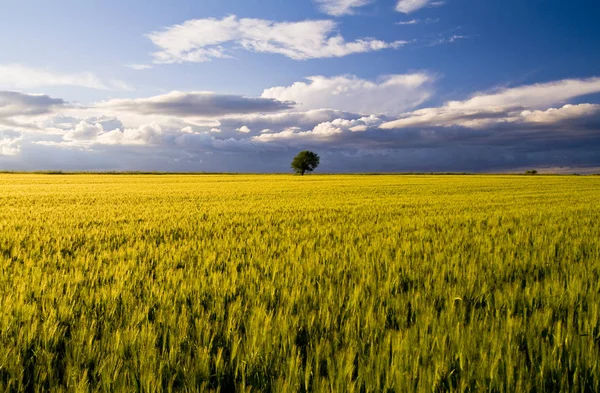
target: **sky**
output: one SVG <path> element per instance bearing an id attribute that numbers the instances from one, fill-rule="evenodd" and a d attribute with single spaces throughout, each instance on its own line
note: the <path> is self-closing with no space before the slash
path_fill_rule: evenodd
<path id="1" fill-rule="evenodd" d="M 322 157 L 318 172 L 517 172 L 529 169 L 565 173 L 600 173 L 600 3 L 596 0 L 315 0 L 129 0 L 79 1 L 3 0 L 0 23 L 0 170 L 135 171 L 196 172 L 289 172 L 291 159 L 301 150 L 313 150 Z"/>

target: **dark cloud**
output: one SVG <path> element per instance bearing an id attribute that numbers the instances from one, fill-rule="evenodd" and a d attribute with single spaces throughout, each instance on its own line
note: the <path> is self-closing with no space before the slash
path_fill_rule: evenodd
<path id="1" fill-rule="evenodd" d="M 19 155 L 0 157 L 4 169 L 36 170 L 43 169 L 78 170 L 122 170 L 208 172 L 287 172 L 292 158 L 300 150 L 308 148 L 321 154 L 322 162 L 318 172 L 324 173 L 345 172 L 509 172 L 529 168 L 563 167 L 574 168 L 571 172 L 584 172 L 575 168 L 600 167 L 600 130 L 589 130 L 584 143 L 577 138 L 546 139 L 541 138 L 519 141 L 520 132 L 510 132 L 504 140 L 490 131 L 474 138 L 470 129 L 439 129 L 435 138 L 425 138 L 417 129 L 403 134 L 397 131 L 391 132 L 373 129 L 362 133 L 347 134 L 347 137 L 321 142 L 308 140 L 292 144 L 280 142 L 266 144 L 253 142 L 245 138 L 225 138 L 204 134 L 169 135 L 164 137 L 161 143 L 150 146 L 142 145 L 95 145 L 90 147 L 38 145 L 29 139 L 17 143 L 20 149 Z M 18 134 L 5 135 L 14 139 Z"/>
<path id="2" fill-rule="evenodd" d="M 9 91 L 0 91 L 0 118 L 6 118 L 16 116 L 34 116 L 49 113 L 54 107 L 58 107 L 64 105 L 65 101 L 61 99 L 51 97 L 47 95 L 35 95 Z"/>
<path id="3" fill-rule="evenodd" d="M 186 117 L 215 117 L 236 114 L 267 113 L 276 112 L 293 108 L 295 104 L 291 102 L 285 102 L 267 98 L 246 97 L 237 95 L 220 94 L 209 92 L 193 92 L 187 93 L 174 92 L 167 94 L 146 99 L 118 100 L 112 100 L 99 105 L 104 108 L 146 115 L 162 115 Z"/>

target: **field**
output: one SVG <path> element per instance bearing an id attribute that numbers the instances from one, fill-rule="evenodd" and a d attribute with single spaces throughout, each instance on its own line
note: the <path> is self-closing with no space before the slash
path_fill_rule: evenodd
<path id="1" fill-rule="evenodd" d="M 0 392 L 266 391 L 292 392 L 600 392 L 600 177 L 526 176 L 391 176 L 181 175 L 59 175 L 5 174 L 0 175 Z"/>

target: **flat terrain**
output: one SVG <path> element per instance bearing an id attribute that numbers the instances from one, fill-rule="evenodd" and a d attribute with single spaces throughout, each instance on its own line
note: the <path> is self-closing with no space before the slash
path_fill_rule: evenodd
<path id="1" fill-rule="evenodd" d="M 2 174 L 0 180 L 0 391 L 219 391 L 436 392 L 600 392 L 600 177 L 518 176 L 430 176 L 140 175 L 50 175 Z"/>

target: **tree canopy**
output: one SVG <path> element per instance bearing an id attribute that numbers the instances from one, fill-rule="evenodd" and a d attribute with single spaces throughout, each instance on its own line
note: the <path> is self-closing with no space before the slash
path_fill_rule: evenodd
<path id="1" fill-rule="evenodd" d="M 298 174 L 304 175 L 307 172 L 311 172 L 318 167 L 320 161 L 320 157 L 316 153 L 306 150 L 302 151 L 296 155 L 291 164 L 291 168 Z"/>

